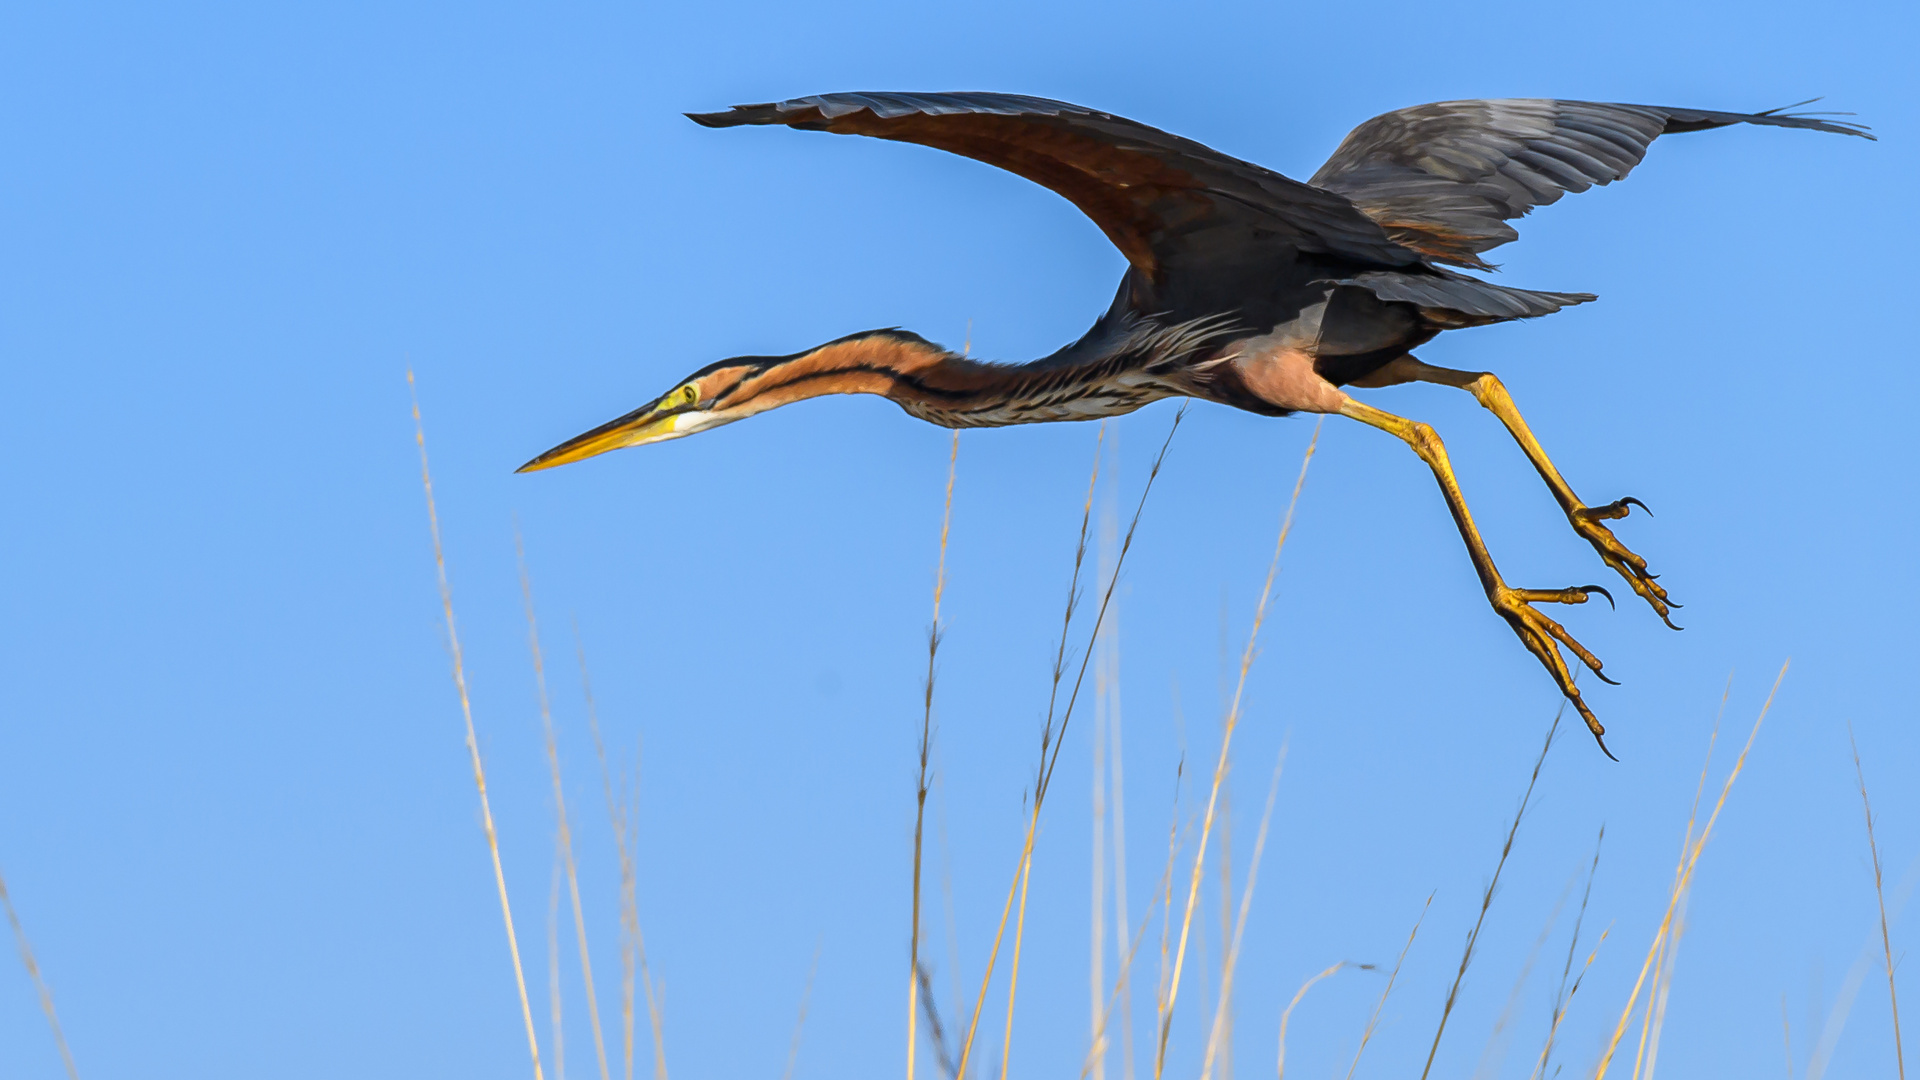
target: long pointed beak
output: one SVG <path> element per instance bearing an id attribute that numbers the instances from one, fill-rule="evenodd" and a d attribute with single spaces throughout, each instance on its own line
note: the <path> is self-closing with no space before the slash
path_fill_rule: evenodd
<path id="1" fill-rule="evenodd" d="M 684 410 L 661 409 L 659 402 L 655 402 L 567 441 L 541 454 L 517 469 L 517 473 L 537 471 L 580 461 L 612 450 L 675 437 L 675 427 Z"/>

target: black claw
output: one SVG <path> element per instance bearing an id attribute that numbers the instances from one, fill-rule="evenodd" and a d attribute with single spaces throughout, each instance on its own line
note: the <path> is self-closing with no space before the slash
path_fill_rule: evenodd
<path id="1" fill-rule="evenodd" d="M 1662 601 L 1670 608 L 1679 609 L 1684 607 L 1684 605 L 1667 599 Z"/>
<path id="2" fill-rule="evenodd" d="M 1633 497 L 1626 497 L 1617 501 L 1617 505 L 1626 506 L 1628 505 L 1637 506 L 1649 516 L 1654 516 L 1649 508 L 1641 501 Z"/>
<path id="3" fill-rule="evenodd" d="M 1595 675 L 1604 682 L 1617 686 L 1622 685 L 1620 682 L 1609 677 L 1602 671 L 1598 669 L 1593 669 Z"/>
<path id="4" fill-rule="evenodd" d="M 1594 735 L 1597 744 L 1603 753 L 1611 760 L 1617 763 L 1619 760 L 1609 749 L 1600 734 L 1596 733 Z"/>
<path id="5" fill-rule="evenodd" d="M 1598 585 L 1588 585 L 1580 587 L 1582 591 L 1600 594 L 1607 599 L 1611 608 L 1617 611 L 1617 606 L 1609 591 Z"/>
<path id="6" fill-rule="evenodd" d="M 1663 622 L 1671 629 L 1677 631 L 1683 630 L 1684 628 L 1677 625 L 1672 622 L 1671 619 L 1664 615 L 1662 615 Z"/>

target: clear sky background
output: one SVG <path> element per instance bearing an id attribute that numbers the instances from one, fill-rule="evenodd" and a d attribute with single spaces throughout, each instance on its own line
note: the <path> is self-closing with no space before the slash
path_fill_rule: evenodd
<path id="1" fill-rule="evenodd" d="M 12 5 L 0 17 L 0 458 L 7 512 L 0 538 L 0 863 L 86 1077 L 527 1076 L 530 1068 L 448 665 L 404 376 L 416 372 L 501 845 L 544 1043 L 553 819 L 513 547 L 517 514 L 542 621 L 603 1012 L 617 1031 L 617 869 L 572 653 L 576 618 L 618 767 L 641 760 L 638 897 L 676 1076 L 779 1076 L 813 959 L 819 958 L 795 1076 L 887 1076 L 902 1067 L 915 736 L 950 436 L 870 397 L 814 401 L 710 434 L 527 477 L 515 465 L 726 355 L 790 352 L 859 329 L 898 324 L 987 358 L 1028 359 L 1078 335 L 1110 300 L 1123 260 L 1066 202 L 1016 177 L 923 148 L 781 130 L 703 131 L 678 114 L 838 89 L 990 89 L 1058 97 L 1139 119 L 1304 178 L 1355 123 L 1400 105 L 1471 96 L 1552 96 L 1753 111 L 1820 94 L 1874 126 L 1882 142 L 1755 128 L 1662 138 L 1630 181 L 1542 209 L 1497 256 L 1513 285 L 1598 292 L 1602 301 L 1536 322 L 1446 335 L 1424 358 L 1500 373 L 1577 490 L 1594 503 L 1634 494 L 1658 512 L 1617 526 L 1686 606 L 1669 632 L 1577 540 L 1500 426 L 1462 393 L 1405 387 L 1372 398 L 1441 429 L 1502 570 L 1525 587 L 1604 582 L 1622 599 L 1563 616 L 1624 685 L 1589 689 L 1620 764 L 1571 726 L 1548 756 L 1434 1074 L 1525 1077 L 1543 1033 L 1578 897 L 1566 902 L 1517 1000 L 1504 1070 L 1476 1071 L 1537 939 L 1607 826 L 1582 946 L 1611 928 L 1562 1032 L 1570 1076 L 1588 1066 L 1626 998 L 1659 917 L 1717 709 L 1730 684 L 1715 785 L 1787 657 L 1793 665 L 1699 870 L 1658 1060 L 1673 1075 L 1781 1075 L 1783 1000 L 1797 1075 L 1842 1012 L 1831 1075 L 1892 1075 L 1888 1006 L 1847 723 L 1858 732 L 1896 908 L 1920 866 L 1920 749 L 1914 700 L 1913 199 L 1917 16 L 1905 4 L 752 4 L 723 5 Z M 1427 471 L 1393 439 L 1336 418 L 1324 427 L 1248 692 L 1229 793 L 1236 896 L 1276 755 L 1289 751 L 1239 971 L 1236 1070 L 1270 1070 L 1279 1013 L 1304 978 L 1338 960 L 1389 963 L 1435 896 L 1360 1075 L 1415 1075 L 1557 693 L 1485 602 Z M 954 976 L 977 981 L 1016 857 L 1096 427 L 1060 425 L 964 433 L 958 452 L 927 853 L 933 983 L 951 1023 Z M 1148 910 L 1173 821 L 1189 821 L 1218 743 L 1226 653 L 1238 655 L 1311 423 L 1196 406 L 1176 436 L 1118 590 L 1130 912 Z M 1091 710 L 1076 715 L 1038 841 L 1012 1061 L 1020 1075 L 1075 1076 L 1087 1043 Z M 1350 971 L 1315 989 L 1294 1014 L 1289 1069 L 1341 1075 L 1384 979 Z M 53 1077 L 61 1067 L 26 974 L 0 965 L 0 1073 Z M 1210 884 L 1173 1035 L 1169 1074 L 1194 1076 L 1219 963 L 1219 903 Z M 1128 513 L 1176 407 L 1164 402 L 1108 427 L 1110 503 Z M 567 1071 L 595 1075 L 572 952 L 566 956 Z M 1158 923 L 1136 976 L 1144 1077 Z M 997 1062 L 1004 1000 L 996 988 L 981 1046 Z"/>

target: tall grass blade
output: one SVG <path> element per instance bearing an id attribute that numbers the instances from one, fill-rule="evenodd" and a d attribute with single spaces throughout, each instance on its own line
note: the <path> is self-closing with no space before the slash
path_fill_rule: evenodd
<path id="1" fill-rule="evenodd" d="M 1167 1046 L 1194 912 L 1198 901 L 1205 860 L 1230 757 L 1231 742 L 1240 717 L 1247 676 L 1257 651 L 1259 634 L 1266 616 L 1282 553 L 1293 524 L 1294 515 L 1317 444 L 1320 425 L 1316 425 L 1279 530 L 1273 555 L 1241 660 L 1237 685 L 1223 726 L 1220 752 L 1215 769 L 1189 884 L 1182 926 L 1157 1037 L 1154 1080 L 1163 1076 Z"/>
<path id="2" fill-rule="evenodd" d="M 22 961 L 34 985 L 43 1011 L 47 1018 L 64 1066 L 70 1080 L 78 1080 L 77 1067 L 57 1015 L 51 990 L 44 979 L 7 888 L 4 877 L 0 875 L 0 905 L 4 907 Z"/>
<path id="3" fill-rule="evenodd" d="M 1561 979 L 1555 995 L 1548 1033 L 1530 1080 L 1539 1080 L 1545 1073 L 1560 1025 L 1565 1015 L 1573 994 L 1577 991 L 1578 981 L 1569 990 L 1569 981 L 1590 897 L 1606 829 L 1602 826 L 1597 836 L 1595 850 L 1577 914 Z"/>
<path id="4" fill-rule="evenodd" d="M 1184 403 L 1175 416 L 1161 449 L 1154 460 L 1116 560 L 1115 571 L 1106 588 L 1067 705 L 1061 713 L 1057 740 L 1053 730 L 1053 701 L 1060 681 L 1057 673 L 1042 739 L 1042 769 L 1037 777 L 1022 852 L 990 953 L 961 1057 L 959 1074 L 964 1078 L 981 1011 L 1016 894 L 1021 898 L 1021 927 L 1016 931 L 1015 960 L 1010 966 L 1008 1023 L 1010 1035 L 1003 1049 L 1001 1076 L 1004 1080 L 1008 1063 L 1014 992 L 1017 988 L 1018 954 L 1024 919 L 1024 899 L 1039 817 L 1064 738 L 1101 627 L 1149 497 L 1186 410 Z M 1085 549 L 1086 532 L 1091 512 L 1092 483 L 1083 520 L 1073 579 L 1069 592 L 1067 627 L 1078 595 L 1078 576 Z M 1095 482 L 1099 459 L 1096 453 Z"/>
<path id="5" fill-rule="evenodd" d="M 483 763 L 479 751 L 446 568 L 424 437 L 424 432 L 413 373 L 409 368 L 407 377 L 434 552 L 437 579 L 447 632 L 453 674 L 465 726 L 465 737 L 481 805 L 483 826 L 489 849 L 531 1058 L 536 1080 L 543 1080 L 544 1076 L 534 1023 L 504 875 L 496 830 L 491 812 Z"/>
<path id="6" fill-rule="evenodd" d="M 1273 811 L 1287 750 L 1284 744 L 1277 759 L 1240 902 L 1237 918 L 1231 929 L 1231 934 L 1223 948 L 1220 990 L 1212 1032 L 1206 1050 L 1200 1080 L 1210 1080 L 1216 1060 L 1226 1055 L 1226 1044 L 1231 1037 L 1230 1013 L 1234 978 Z"/>
<path id="7" fill-rule="evenodd" d="M 545 748 L 553 791 L 559 847 L 562 854 L 570 898 L 587 1005 L 601 1080 L 610 1080 L 610 1071 L 604 1041 L 580 892 L 561 768 L 557 748 L 557 737 L 545 675 L 543 651 L 540 642 L 535 607 L 522 537 L 516 523 L 514 540 L 528 630 L 529 646 L 535 675 Z M 556 1072 L 559 1059 L 556 1050 Z"/>
<path id="8" fill-rule="evenodd" d="M 804 1029 L 809 1011 L 811 995 L 817 971 L 821 948 L 817 945 L 813 958 L 810 964 L 799 1007 L 795 1025 L 791 1036 L 788 1055 L 783 1073 L 783 1080 L 793 1080 Z"/>
<path id="9" fill-rule="evenodd" d="M 919 773 L 916 789 L 916 812 L 913 839 L 910 952 L 906 1078 L 913 1080 L 918 1053 L 917 1021 L 921 966 L 919 956 L 924 817 L 928 792 L 929 755 L 931 744 L 931 717 L 934 694 L 937 655 L 940 638 L 940 608 L 944 588 L 945 566 L 951 520 L 952 497 L 957 468 L 959 433 L 958 428 L 953 433 L 940 539 L 938 565 L 934 590 L 932 619 L 928 633 L 928 663 L 924 689 L 924 711 L 918 751 Z"/>
<path id="10" fill-rule="evenodd" d="M 1874 819 L 1856 739 L 1850 721 L 1848 727 L 1850 746 L 1861 796 L 1872 865 L 1892 1014 L 1892 1026 L 1899 1080 L 1905 1080 L 1904 1059 L 1900 1024 L 1894 959 L 1892 953 L 1883 882 L 1883 870 L 1875 836 Z"/>
<path id="11" fill-rule="evenodd" d="M 1362 1056 L 1375 1031 L 1405 959 L 1429 910 L 1434 894 L 1430 893 L 1423 906 L 1422 911 L 1401 950 L 1390 973 L 1386 986 L 1371 1012 L 1347 1075 L 1347 1080 L 1352 1080 Z"/>
<path id="12" fill-rule="evenodd" d="M 633 1080 L 635 1060 L 635 976 L 644 988 L 653 1043 L 655 1077 L 665 1080 L 667 1076 L 662 1015 L 647 964 L 645 945 L 637 906 L 637 831 L 633 823 L 638 806 L 626 807 L 616 796 L 612 773 L 601 730 L 583 642 L 576 620 L 573 630 L 589 724 L 603 781 L 603 788 L 619 860 L 623 974 L 622 991 L 622 1012 L 625 1078 Z M 636 761 L 632 798 L 637 804 L 639 767 Z"/>
<path id="13" fill-rule="evenodd" d="M 556 829 L 554 860 L 551 878 L 547 941 L 548 959 L 551 1046 L 556 1080 L 565 1080 L 563 997 L 562 992 L 559 940 L 560 898 L 564 870 L 559 835 Z"/>
<path id="14" fill-rule="evenodd" d="M 1696 869 L 1701 855 L 1734 784 L 1737 780 L 1789 666 L 1791 661 L 1783 665 L 1743 748 L 1729 773 L 1713 810 L 1704 826 L 1690 844 L 1679 878 L 1671 891 L 1666 913 L 1645 958 L 1640 974 L 1619 1019 L 1614 1032 L 1595 1070 L 1594 1080 L 1603 1080 L 1629 1023 L 1640 993 L 1672 927 L 1675 913 Z"/>
<path id="15" fill-rule="evenodd" d="M 1284 1080 L 1287 1038 L 1291 1014 L 1310 989 L 1319 982 L 1350 966 L 1371 970 L 1373 965 L 1356 965 L 1351 962 L 1343 961 L 1330 966 L 1305 981 L 1293 997 L 1283 1012 L 1279 1029 L 1276 1074 L 1277 1080 Z"/>
<path id="16" fill-rule="evenodd" d="M 1542 768 L 1553 743 L 1565 709 L 1564 699 L 1556 713 L 1530 775 L 1529 781 L 1504 843 L 1493 874 L 1484 892 L 1476 921 L 1466 940 L 1461 961 L 1444 1003 L 1443 1010 L 1421 1077 L 1425 1080 L 1430 1073 L 1451 1014 L 1456 1004 L 1460 988 L 1474 956 L 1477 942 L 1496 891 L 1499 879 L 1511 852 Z"/>

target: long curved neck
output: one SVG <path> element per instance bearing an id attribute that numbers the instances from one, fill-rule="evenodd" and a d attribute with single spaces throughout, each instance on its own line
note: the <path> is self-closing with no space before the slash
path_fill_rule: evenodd
<path id="1" fill-rule="evenodd" d="M 1222 327 L 1213 319 L 1165 325 L 1110 311 L 1083 338 L 1044 358 L 1022 364 L 982 362 L 941 347 L 905 331 L 879 330 L 852 335 L 768 365 L 727 395 L 755 412 L 826 394 L 865 393 L 887 397 L 915 416 L 952 428 L 1116 416 L 1163 397 L 1190 392 L 1182 376 L 1187 362 L 1218 339 Z"/>

